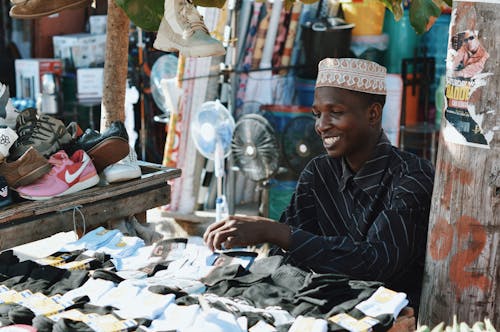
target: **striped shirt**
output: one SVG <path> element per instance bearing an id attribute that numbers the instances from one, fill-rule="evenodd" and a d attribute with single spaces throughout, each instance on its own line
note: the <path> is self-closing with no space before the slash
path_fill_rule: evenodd
<path id="1" fill-rule="evenodd" d="M 409 292 L 420 287 L 425 255 L 429 211 L 433 186 L 434 170 L 431 163 L 412 154 L 401 151 L 391 145 L 385 134 L 382 133 L 372 159 L 368 160 L 356 174 L 352 172 L 343 158 L 334 158 L 324 155 L 314 158 L 302 172 L 290 204 L 279 220 L 291 227 L 291 245 L 288 251 L 283 253 L 292 264 L 320 273 L 335 273 L 344 274 L 356 279 L 383 281 L 394 290 Z"/>

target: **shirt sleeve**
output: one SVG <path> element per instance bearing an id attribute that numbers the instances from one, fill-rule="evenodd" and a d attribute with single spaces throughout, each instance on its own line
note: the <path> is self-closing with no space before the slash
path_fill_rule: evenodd
<path id="1" fill-rule="evenodd" d="M 346 236 L 320 236 L 321 233 L 295 224 L 293 218 L 287 219 L 292 229 L 291 247 L 288 253 L 296 264 L 319 273 L 337 273 L 349 275 L 354 278 L 384 281 L 390 281 L 401 273 L 419 257 L 425 253 L 428 220 L 433 183 L 434 173 L 432 166 L 425 160 L 415 159 L 411 167 L 407 166 L 399 180 L 394 184 L 390 204 L 377 215 L 366 236 L 363 241 L 355 241 L 351 238 Z"/>

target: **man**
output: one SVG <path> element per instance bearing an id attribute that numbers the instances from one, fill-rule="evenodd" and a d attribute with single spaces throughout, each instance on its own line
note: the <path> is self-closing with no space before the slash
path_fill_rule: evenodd
<path id="1" fill-rule="evenodd" d="M 206 243 L 212 250 L 270 242 L 278 247 L 273 253 L 284 254 L 287 262 L 318 273 L 335 273 L 344 274 L 354 279 L 376 280 L 385 282 L 390 289 L 407 292 L 412 306 L 418 306 L 426 244 L 428 219 L 434 174 L 433 167 L 429 162 L 409 153 L 400 151 L 391 145 L 381 127 L 382 111 L 385 100 L 385 68 L 369 61 L 357 59 L 325 59 L 320 62 L 312 112 L 316 118 L 315 130 L 321 137 L 327 154 L 315 158 L 303 169 L 290 204 L 277 223 L 261 217 L 231 216 L 225 220 L 211 225 L 203 236 Z"/>
<path id="2" fill-rule="evenodd" d="M 462 46 L 458 49 L 457 53 L 453 59 L 454 76 L 459 77 L 470 78 L 482 72 L 486 61 L 489 57 L 488 53 L 480 43 L 478 39 L 478 35 L 476 31 L 470 30 L 463 31 L 463 41 Z"/>

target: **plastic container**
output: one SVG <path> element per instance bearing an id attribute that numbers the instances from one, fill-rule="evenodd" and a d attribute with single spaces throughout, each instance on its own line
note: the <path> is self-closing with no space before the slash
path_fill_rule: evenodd
<path id="1" fill-rule="evenodd" d="M 291 198 L 295 190 L 297 182 L 295 181 L 281 181 L 273 180 L 270 187 L 269 192 L 269 218 L 275 220 L 279 220 L 280 216 L 285 210 L 288 206 Z"/>
<path id="2" fill-rule="evenodd" d="M 362 1 L 344 2 L 341 4 L 345 20 L 349 23 L 356 24 L 351 34 L 354 36 L 377 35 L 381 35 L 384 23 L 385 7 L 380 0 L 362 0 Z"/>
<path id="3" fill-rule="evenodd" d="M 385 66 L 387 69 L 388 73 L 401 73 L 402 59 L 407 58 L 413 58 L 415 53 L 415 49 L 419 46 L 421 37 L 417 35 L 410 23 L 409 15 L 409 11 L 405 9 L 403 17 L 399 21 L 395 21 L 392 13 L 387 9 L 383 31 L 389 35 L 389 42 L 385 58 Z"/>
<path id="4" fill-rule="evenodd" d="M 316 79 L 318 71 L 318 64 L 322 59 L 330 57 L 337 58 L 348 57 L 350 53 L 350 47 L 353 24 L 346 24 L 343 20 L 336 18 L 330 18 L 328 19 L 317 19 L 305 22 L 302 26 L 302 31 L 301 35 L 302 47 L 301 63 L 303 67 L 297 70 L 298 76 L 307 79 Z"/>
<path id="5" fill-rule="evenodd" d="M 314 96 L 315 84 L 316 80 L 296 78 L 295 85 L 297 100 L 300 106 L 309 107 L 313 105 L 314 100 Z"/>

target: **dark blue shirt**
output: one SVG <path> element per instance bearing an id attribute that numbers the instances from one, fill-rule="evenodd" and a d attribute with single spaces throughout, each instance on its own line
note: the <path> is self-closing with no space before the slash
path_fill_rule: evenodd
<path id="1" fill-rule="evenodd" d="M 412 293 L 420 290 L 425 254 L 428 222 L 434 175 L 434 170 L 430 162 L 409 153 L 401 151 L 391 145 L 385 134 L 382 133 L 373 155 L 357 173 L 353 173 L 343 158 L 334 158 L 324 155 L 317 157 L 310 162 L 302 172 L 289 206 L 279 220 L 291 226 L 291 245 L 288 251 L 283 253 L 289 262 L 306 269 L 321 273 L 335 273 L 344 274 L 356 279 L 383 281 L 394 290 Z"/>

